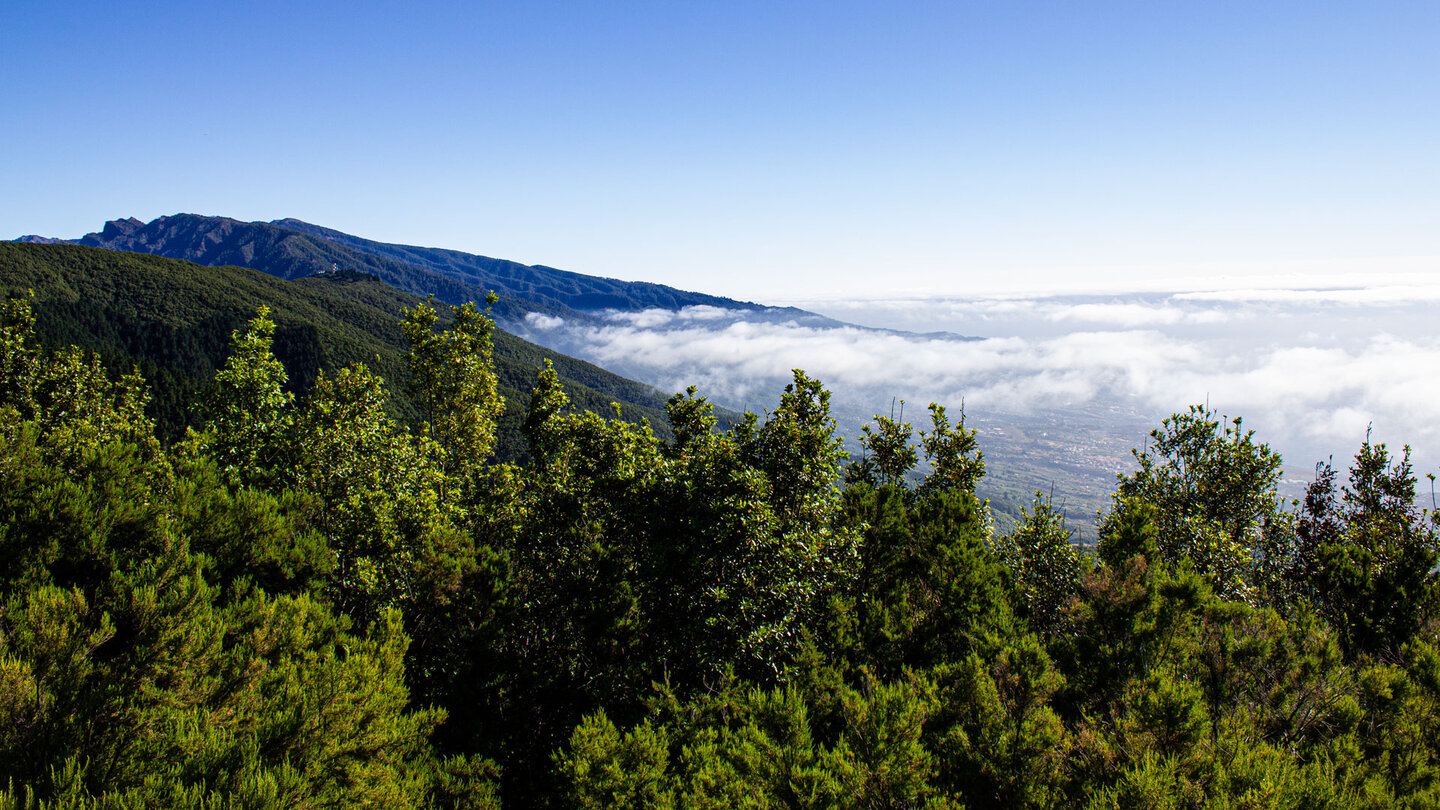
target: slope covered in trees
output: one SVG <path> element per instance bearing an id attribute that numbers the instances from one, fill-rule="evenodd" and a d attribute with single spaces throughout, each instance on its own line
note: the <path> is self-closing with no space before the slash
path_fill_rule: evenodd
<path id="1" fill-rule="evenodd" d="M 403 361 L 404 337 L 396 318 L 418 300 L 371 277 L 355 273 L 328 274 L 287 281 L 240 267 L 209 267 L 146 255 L 63 245 L 0 243 L 0 295 L 12 297 L 34 290 L 38 333 L 52 346 L 75 345 L 101 353 L 111 370 L 127 371 L 137 363 L 151 384 L 152 412 L 164 437 L 172 440 L 199 417 L 196 407 L 228 353 L 230 332 L 244 324 L 261 305 L 269 307 L 276 325 L 275 351 L 289 370 L 291 391 L 308 392 L 319 371 L 362 361 L 403 389 L 409 373 Z M 664 394 L 497 330 L 495 336 L 496 371 L 502 396 L 514 404 L 527 401 L 536 369 L 549 358 L 582 408 L 608 413 L 611 401 L 620 403 L 622 417 L 635 422 L 647 417 L 658 426 L 664 423 Z M 500 426 L 502 457 L 511 458 L 525 451 L 514 409 Z M 414 415 L 406 400 L 396 404 L 403 414 Z"/>
<path id="2" fill-rule="evenodd" d="M 880 417 L 864 436 L 865 459 L 847 467 L 822 386 L 799 371 L 772 410 L 722 428 L 694 390 L 668 400 L 669 437 L 572 407 L 553 367 L 542 367 L 521 423 L 530 460 L 518 465 L 493 459 L 500 405 L 491 324 L 472 304 L 443 320 L 424 302 L 402 316 L 413 424 L 389 416 L 389 389 L 360 364 L 322 373 L 297 397 L 275 352 L 277 325 L 263 308 L 233 335 L 196 429 L 168 448 L 156 440 L 141 376 L 113 377 L 80 350 L 42 350 L 28 298 L 0 313 L 0 807 L 312 806 L 565 807 L 1428 807 L 1440 802 L 1440 650 L 1437 646 L 1435 522 L 1414 508 L 1414 475 L 1405 456 L 1365 443 L 1347 472 L 1321 467 L 1303 505 L 1276 500 L 1277 458 L 1238 423 L 1196 407 L 1164 422 L 1118 487 L 1093 557 L 1071 547 L 1064 519 L 1039 498 L 1015 531 L 998 537 L 974 488 L 986 467 L 973 433 L 935 405 L 924 429 Z M 907 485 L 922 457 L 929 474 Z"/>

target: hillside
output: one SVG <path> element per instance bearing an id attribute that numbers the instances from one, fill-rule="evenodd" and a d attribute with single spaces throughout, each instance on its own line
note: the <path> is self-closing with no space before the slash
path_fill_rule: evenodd
<path id="1" fill-rule="evenodd" d="M 451 304 L 483 300 L 491 288 L 450 278 L 430 270 L 362 252 L 325 239 L 263 222 L 248 223 L 228 218 L 178 214 L 143 223 L 134 218 L 107 222 L 101 231 L 85 235 L 71 243 L 111 250 L 152 254 L 212 266 L 232 265 L 251 268 L 284 279 L 295 279 L 339 269 L 370 274 L 401 291 L 423 296 L 433 294 L 440 300 Z M 559 314 L 563 311 L 506 294 L 493 312 L 501 320 L 515 320 L 532 311 Z"/>
<path id="2" fill-rule="evenodd" d="M 452 250 L 376 242 L 287 217 L 269 224 L 305 233 L 371 255 L 434 271 L 448 278 L 492 289 L 503 295 L 512 295 L 533 302 L 583 312 L 603 309 L 640 310 L 649 308 L 674 309 L 699 305 L 746 310 L 765 309 L 758 304 L 683 290 L 661 284 L 625 281 L 582 274 L 540 265 L 529 265 Z"/>
<path id="3" fill-rule="evenodd" d="M 238 266 L 208 267 L 180 260 L 71 245 L 0 243 L 0 296 L 15 297 L 33 288 L 39 334 L 51 345 L 73 344 L 102 353 L 111 367 L 127 370 L 137 363 L 152 384 L 153 413 L 171 439 L 196 418 L 195 405 L 226 358 L 231 331 L 242 326 L 261 305 L 269 306 L 277 326 L 276 353 L 285 363 L 295 390 L 307 391 L 318 371 L 364 361 L 402 390 L 407 374 L 403 358 L 404 340 L 397 321 L 402 310 L 421 300 L 362 273 L 344 272 L 288 281 Z M 501 456 L 516 457 L 523 446 L 516 432 L 542 360 L 551 359 L 575 408 L 609 414 L 611 402 L 619 402 L 626 421 L 648 418 L 657 431 L 665 432 L 664 396 L 656 390 L 497 330 L 495 340 L 496 370 L 508 408 L 501 425 Z"/>
<path id="4" fill-rule="evenodd" d="M 376 242 L 294 219 L 254 222 L 190 214 L 175 214 L 144 223 L 134 217 L 107 222 L 101 230 L 69 242 L 86 246 L 166 256 L 211 266 L 232 265 L 248 267 L 289 280 L 336 269 L 366 272 L 401 290 L 420 295 L 433 295 L 449 304 L 481 299 L 492 289 L 502 298 L 494 314 L 502 321 L 517 321 L 530 311 L 584 319 L 588 313 L 610 309 L 634 311 L 652 308 L 677 310 L 689 306 L 710 306 L 790 317 L 820 317 L 792 308 L 776 308 L 644 282 L 630 282 L 481 256 L 460 251 Z M 29 236 L 18 241 L 50 243 L 66 240 Z"/>

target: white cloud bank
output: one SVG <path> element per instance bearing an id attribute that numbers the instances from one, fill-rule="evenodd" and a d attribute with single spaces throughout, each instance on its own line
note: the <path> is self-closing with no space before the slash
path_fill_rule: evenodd
<path id="1" fill-rule="evenodd" d="M 1183 293 L 1172 296 L 1177 301 L 1248 302 L 1275 302 L 1288 304 L 1366 306 L 1393 306 L 1440 301 L 1440 284 L 1429 283 L 1330 289 L 1274 289 L 1252 288 Z"/>
<path id="2" fill-rule="evenodd" d="M 1390 294 L 1344 301 L 1373 317 L 1348 315 L 1338 336 L 1333 321 L 1313 309 L 1316 297 L 1297 292 L 1260 300 L 1159 296 L 1149 300 L 1071 303 L 1041 299 L 932 302 L 934 307 L 1009 327 L 1012 333 L 979 339 L 898 334 L 852 327 L 831 328 L 750 321 L 745 314 L 710 308 L 618 314 L 602 325 L 530 323 L 557 338 L 564 332 L 563 348 L 602 365 L 675 391 L 693 383 L 717 402 L 754 409 L 770 407 L 793 368 L 802 368 L 843 397 L 865 402 L 964 402 L 971 411 L 1026 413 L 1094 404 L 1119 403 L 1161 415 L 1204 401 L 1240 417 L 1301 465 L 1316 453 L 1349 454 L 1374 422 L 1378 439 L 1417 445 L 1417 462 L 1440 458 L 1440 423 L 1432 417 L 1440 397 L 1440 337 L 1428 332 L 1429 313 L 1411 297 L 1403 310 L 1384 309 L 1394 303 Z"/>
<path id="3" fill-rule="evenodd" d="M 541 330 L 552 330 L 564 325 L 565 321 L 562 317 L 548 315 L 536 312 L 530 312 L 525 315 L 525 323 L 531 327 Z"/>

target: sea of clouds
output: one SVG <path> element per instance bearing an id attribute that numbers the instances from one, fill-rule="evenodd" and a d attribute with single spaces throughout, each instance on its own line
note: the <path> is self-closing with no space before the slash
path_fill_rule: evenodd
<path id="1" fill-rule="evenodd" d="M 524 328 L 533 339 L 670 391 L 694 385 L 718 404 L 760 412 L 772 406 L 793 368 L 801 368 L 833 389 L 839 414 L 886 412 L 893 400 L 963 404 L 967 412 L 1001 425 L 1006 418 L 1079 410 L 1124 412 L 1155 423 L 1165 415 L 1199 402 L 1243 420 L 1299 470 L 1329 456 L 1346 461 L 1371 429 L 1375 441 L 1414 446 L 1417 473 L 1434 470 L 1440 459 L 1440 423 L 1434 416 L 1440 397 L 1440 337 L 1433 328 L 1440 283 L 1411 282 L 1323 288 L 1253 288 L 1096 295 L 947 297 L 786 302 L 854 326 L 710 307 L 609 313 L 598 323 L 574 323 L 534 314 Z"/>

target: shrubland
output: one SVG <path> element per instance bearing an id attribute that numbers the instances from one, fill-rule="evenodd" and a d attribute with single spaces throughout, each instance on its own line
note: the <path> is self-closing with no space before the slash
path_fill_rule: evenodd
<path id="1" fill-rule="evenodd" d="M 363 364 L 324 373 L 297 396 L 273 350 L 275 326 L 264 309 L 235 335 L 195 430 L 158 438 L 140 374 L 115 377 L 95 355 L 40 348 L 28 299 L 12 300 L 0 317 L 0 807 L 1221 807 L 1428 806 L 1440 803 L 1440 656 L 1436 630 L 1436 524 L 1417 507 L 1409 455 L 1365 442 L 1346 471 L 1322 465 L 1303 502 L 1285 503 L 1275 492 L 1281 460 L 1237 421 L 1194 407 L 1163 422 L 1117 488 L 1092 555 L 1072 546 L 1064 515 L 1039 494 L 1015 531 L 999 536 L 974 488 L 986 470 L 974 433 L 935 405 L 923 430 L 879 416 L 847 466 L 822 385 L 798 371 L 773 410 L 720 426 L 710 405 L 692 389 L 668 401 L 666 432 L 572 407 L 554 369 L 541 367 L 522 420 L 524 463 L 495 459 L 496 425 L 505 410 L 493 360 L 493 323 L 474 305 L 454 308 L 443 322 L 429 303 L 404 315 L 408 385 L 399 393 Z"/>

